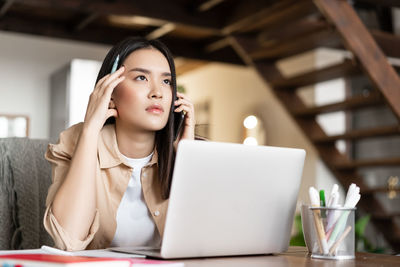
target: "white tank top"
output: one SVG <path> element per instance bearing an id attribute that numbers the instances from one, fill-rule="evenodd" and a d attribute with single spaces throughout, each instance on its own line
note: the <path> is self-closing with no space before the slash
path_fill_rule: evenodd
<path id="1" fill-rule="evenodd" d="M 141 181 L 141 170 L 151 159 L 153 153 L 146 157 L 138 159 L 128 158 L 124 156 L 129 166 L 133 168 L 133 171 L 126 191 L 123 196 L 117 211 L 117 215 L 116 219 L 117 223 L 117 227 L 116 232 L 111 244 L 112 247 L 131 246 L 151 246 L 156 247 L 160 246 L 160 236 L 150 213 L 145 202 L 142 190 Z"/>

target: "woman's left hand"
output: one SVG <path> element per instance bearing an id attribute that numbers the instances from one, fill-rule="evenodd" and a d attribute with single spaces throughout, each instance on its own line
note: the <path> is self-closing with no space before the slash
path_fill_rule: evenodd
<path id="1" fill-rule="evenodd" d="M 195 117 L 194 106 L 192 102 L 187 98 L 187 96 L 181 93 L 177 92 L 178 101 L 177 99 L 175 102 L 175 106 L 177 106 L 177 108 L 175 108 L 174 112 L 179 112 L 184 111 L 186 115 L 185 114 L 183 126 L 182 133 L 177 139 L 175 143 L 175 147 L 180 140 L 185 139 L 194 140 L 195 134 Z"/>

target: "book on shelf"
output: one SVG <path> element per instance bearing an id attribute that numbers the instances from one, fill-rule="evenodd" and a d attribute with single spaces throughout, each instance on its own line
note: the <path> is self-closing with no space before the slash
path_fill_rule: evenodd
<path id="1" fill-rule="evenodd" d="M 135 259 L 129 258 L 99 258 L 76 256 L 53 255 L 47 254 L 13 254 L 9 255 L 0 255 L 0 266 L 15 267 L 15 266 L 30 267 L 88 267 L 127 267 L 145 267 L 154 266 L 177 267 L 182 267 L 185 265 L 181 262 L 176 262 L 160 260 L 155 260 L 139 258 Z"/>

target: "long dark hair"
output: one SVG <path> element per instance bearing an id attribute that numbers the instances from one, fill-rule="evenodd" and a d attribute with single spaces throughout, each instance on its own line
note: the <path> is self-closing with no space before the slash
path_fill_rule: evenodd
<path id="1" fill-rule="evenodd" d="M 150 48 L 156 49 L 164 55 L 168 62 L 171 71 L 172 87 L 172 98 L 168 122 L 164 128 L 156 132 L 155 143 L 158 156 L 158 174 L 161 192 L 163 198 L 168 199 L 170 190 L 175 156 L 173 145 L 174 137 L 173 129 L 174 123 L 174 102 L 177 90 L 176 81 L 176 74 L 174 62 L 171 52 L 169 50 L 164 44 L 157 40 L 150 40 L 140 37 L 130 37 L 115 45 L 108 53 L 103 62 L 97 78 L 96 83 L 104 76 L 111 72 L 112 66 L 118 54 L 120 56 L 119 61 L 118 68 L 122 65 L 127 57 L 136 50 Z M 115 118 L 113 116 L 107 120 L 105 124 L 115 123 Z"/>

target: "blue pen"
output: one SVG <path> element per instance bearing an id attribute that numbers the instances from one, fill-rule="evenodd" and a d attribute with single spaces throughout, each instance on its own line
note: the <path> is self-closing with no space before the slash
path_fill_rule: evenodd
<path id="1" fill-rule="evenodd" d="M 115 72 L 117 69 L 119 61 L 119 56 L 118 54 L 115 60 L 111 70 L 111 74 Z"/>

